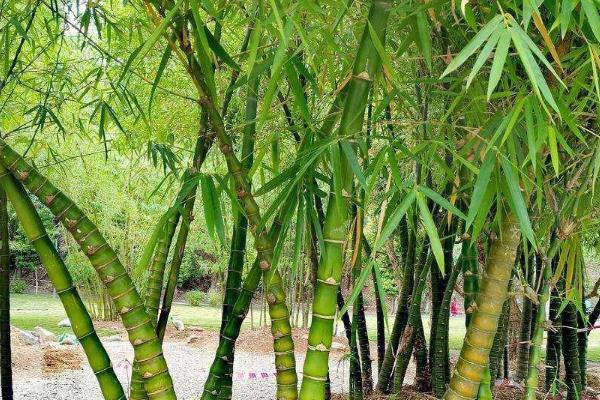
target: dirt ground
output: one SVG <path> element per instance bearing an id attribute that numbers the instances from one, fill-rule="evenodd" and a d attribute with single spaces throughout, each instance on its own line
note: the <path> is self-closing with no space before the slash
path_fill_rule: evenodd
<path id="1" fill-rule="evenodd" d="M 42 345 L 27 345 L 20 338 L 18 332 L 13 331 L 12 337 L 14 373 L 17 398 L 54 399 L 81 398 L 74 394 L 80 391 L 89 400 L 97 398 L 89 395 L 89 390 L 94 379 L 80 346 L 63 346 L 53 343 Z M 192 399 L 199 394 L 218 343 L 218 333 L 192 327 L 180 332 L 169 326 L 165 340 L 165 353 L 174 377 L 180 399 Z M 236 346 L 236 354 L 240 353 L 241 357 L 236 357 L 236 378 L 245 381 L 233 398 L 246 399 L 267 399 L 272 397 L 271 391 L 274 387 L 272 348 L 272 337 L 268 327 L 242 332 Z M 117 323 L 99 322 L 96 327 L 112 328 L 121 333 L 117 337 L 103 338 L 117 372 L 126 387 L 128 380 L 128 368 L 132 355 L 125 333 Z M 336 400 L 346 399 L 344 394 L 347 390 L 347 356 L 346 338 L 341 336 L 335 336 L 331 360 L 332 384 Z M 583 399 L 600 399 L 600 363 L 589 363 L 589 386 L 591 390 Z M 294 328 L 293 335 L 296 346 L 298 365 L 300 372 L 307 343 L 308 331 Z M 501 400 L 521 399 L 523 394 L 522 388 L 504 384 L 496 387 L 495 398 Z M 410 400 L 428 400 L 434 398 L 426 394 L 416 393 L 408 386 L 399 398 Z M 190 363 L 198 359 L 198 372 L 192 380 L 187 376 L 178 377 L 182 371 L 189 374 Z M 248 381 L 249 370 L 269 376 L 264 383 Z M 38 397 L 37 393 L 45 390 L 48 385 L 52 385 L 55 391 L 50 397 Z M 406 379 L 411 383 L 414 376 L 414 367 L 410 366 Z M 371 347 L 373 352 L 372 357 L 376 358 L 374 342 Z M 374 397 L 370 400 L 379 400 L 383 397 Z"/>

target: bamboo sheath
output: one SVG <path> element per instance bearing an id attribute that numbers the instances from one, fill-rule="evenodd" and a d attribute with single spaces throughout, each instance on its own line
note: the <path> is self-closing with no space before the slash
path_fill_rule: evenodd
<path id="1" fill-rule="evenodd" d="M 26 235 L 33 245 L 42 262 L 71 322 L 73 331 L 83 348 L 89 363 L 99 383 L 104 398 L 111 400 L 126 400 L 125 393 L 112 367 L 111 361 L 96 332 L 93 323 L 77 290 L 66 266 L 52 243 L 34 206 L 21 184 L 6 170 L 4 166 L 0 165 L 0 184 L 7 195 Z"/>
<path id="2" fill-rule="evenodd" d="M 471 320 L 462 349 L 448 388 L 444 396 L 444 400 L 456 400 L 473 399 L 477 397 L 481 380 L 489 360 L 489 355 L 493 342 L 504 303 L 508 295 L 508 287 L 511 276 L 517 249 L 521 237 L 517 218 L 512 214 L 508 214 L 503 218 L 497 241 L 492 243 L 484 272 L 480 282 L 480 289 L 475 302 Z"/>
<path id="3" fill-rule="evenodd" d="M 157 337 L 152 319 L 146 312 L 141 298 L 134 286 L 132 281 L 116 254 L 98 230 L 97 226 L 80 210 L 74 202 L 58 189 L 1 139 L 0 142 L 0 161 L 29 191 L 43 202 L 72 235 L 99 275 L 106 287 L 128 333 L 129 340 L 134 348 L 135 357 L 140 364 L 149 398 L 159 400 L 176 398 L 168 368 L 162 352 L 161 344 Z"/>

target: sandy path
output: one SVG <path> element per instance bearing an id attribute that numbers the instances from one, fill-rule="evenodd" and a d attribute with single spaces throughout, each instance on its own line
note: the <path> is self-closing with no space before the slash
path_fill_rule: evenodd
<path id="1" fill-rule="evenodd" d="M 49 372 L 42 370 L 42 357 L 44 349 L 39 346 L 25 346 L 21 345 L 14 348 L 15 357 L 18 361 L 15 366 L 14 386 L 16 399 L 65 400 L 80 399 L 91 400 L 102 399 L 101 393 L 94 376 L 86 361 L 81 348 L 68 346 L 81 356 L 81 365 L 77 370 Z M 186 340 L 165 342 L 164 351 L 173 377 L 178 398 L 182 400 L 198 400 L 214 356 L 216 340 L 211 340 L 214 333 L 203 333 L 199 338 L 205 335 L 210 336 L 194 344 L 187 344 Z M 257 343 L 257 351 L 250 352 L 253 336 L 241 341 L 240 347 L 236 352 L 234 371 L 233 399 L 273 399 L 275 391 L 274 361 L 273 354 L 261 351 L 261 343 Z M 105 342 L 105 346 L 110 355 L 117 374 L 124 387 L 128 389 L 128 382 L 133 352 L 128 342 Z M 333 353 L 330 362 L 332 389 L 334 393 L 347 392 L 347 378 L 348 364 L 344 357 L 344 351 L 338 350 Z M 304 359 L 302 348 L 297 354 L 297 368 L 300 373 Z M 265 337 L 270 343 L 270 336 Z M 59 348 L 65 349 L 66 345 Z"/>

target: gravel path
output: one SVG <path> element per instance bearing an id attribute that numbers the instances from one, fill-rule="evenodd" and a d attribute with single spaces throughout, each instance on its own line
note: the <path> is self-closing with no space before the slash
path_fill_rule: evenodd
<path id="1" fill-rule="evenodd" d="M 15 374 L 15 399 L 58 400 L 70 400 L 77 399 L 94 400 L 102 398 L 97 382 L 84 357 L 81 370 L 48 374 L 29 372 Z M 214 355 L 214 350 L 194 347 L 181 342 L 167 342 L 163 347 L 174 381 L 178 399 L 185 400 L 198 400 Z M 273 399 L 275 391 L 274 363 L 272 354 L 247 352 L 237 350 L 234 369 L 234 399 Z M 133 355 L 130 345 L 125 342 L 106 342 L 105 346 L 113 361 L 117 373 L 125 388 L 128 387 L 130 365 Z M 347 362 L 339 359 L 330 359 L 330 367 L 333 393 L 341 393 L 347 391 Z M 299 372 L 303 363 L 303 356 L 296 355 Z M 251 374 L 257 375 L 253 380 Z"/>

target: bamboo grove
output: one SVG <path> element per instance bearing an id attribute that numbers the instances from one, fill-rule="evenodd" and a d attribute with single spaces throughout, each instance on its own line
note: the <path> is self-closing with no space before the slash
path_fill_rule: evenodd
<path id="1" fill-rule="evenodd" d="M 348 398 L 363 399 L 374 393 L 393 396 L 406 388 L 450 400 L 494 398 L 498 379 L 513 380 L 526 400 L 552 394 L 576 400 L 587 394 L 589 336 L 600 314 L 598 275 L 590 261 L 598 244 L 597 179 L 600 168 L 600 141 L 596 132 L 600 86 L 600 4 L 595 0 L 452 1 L 336 0 L 313 1 L 143 0 L 76 2 L 65 0 L 0 0 L 0 372 L 3 399 L 12 399 L 9 288 L 8 208 L 14 211 L 58 294 L 105 399 L 175 399 L 177 390 L 162 348 L 185 252 L 195 224 L 228 254 L 218 344 L 200 399 L 246 398 L 233 373 L 236 343 L 255 299 L 264 299 L 268 313 L 277 386 L 271 398 L 313 400 L 330 398 L 331 349 L 338 320 L 348 343 Z M 61 150 L 62 143 L 86 139 L 107 159 L 128 153 L 152 163 L 163 177 L 155 191 L 170 204 L 136 248 L 133 268 L 101 222 L 46 173 L 49 159 L 59 164 L 73 155 Z M 70 272 L 37 213 L 45 206 L 93 267 L 122 322 L 135 355 L 130 387 L 119 380 Z M 451 308 L 455 297 L 463 298 L 466 330 L 459 354 L 451 352 Z M 308 327 L 306 353 L 300 353 L 292 331 L 298 326 Z M 374 298 L 374 327 L 367 327 L 367 298 Z M 390 276 L 398 290 L 388 294 Z"/>

